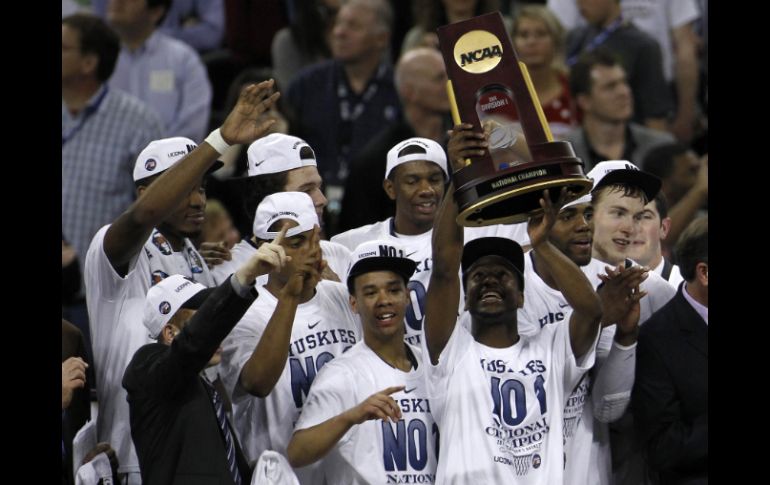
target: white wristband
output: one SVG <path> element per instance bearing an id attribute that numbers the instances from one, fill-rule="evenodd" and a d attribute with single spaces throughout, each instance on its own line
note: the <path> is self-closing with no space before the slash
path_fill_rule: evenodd
<path id="1" fill-rule="evenodd" d="M 226 143 L 221 135 L 219 128 L 209 134 L 205 141 L 221 155 L 231 146 Z"/>

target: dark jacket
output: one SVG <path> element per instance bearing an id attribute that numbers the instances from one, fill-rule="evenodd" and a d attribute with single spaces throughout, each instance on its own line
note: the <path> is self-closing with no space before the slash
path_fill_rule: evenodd
<path id="1" fill-rule="evenodd" d="M 684 282 L 674 298 L 657 312 L 641 327 L 638 341 L 635 383 L 632 395 L 632 404 L 637 434 L 643 441 L 650 467 L 660 473 L 660 485 L 677 484 L 708 484 L 708 326 L 683 295 Z"/>
<path id="2" fill-rule="evenodd" d="M 241 298 L 234 292 L 229 279 L 211 294 L 190 321 L 169 346 L 159 343 L 148 344 L 137 350 L 125 372 L 122 384 L 128 394 L 132 438 L 136 448 L 143 483 L 147 485 L 160 484 L 164 485 L 233 484 L 227 462 L 224 440 L 208 388 L 199 375 L 221 342 L 240 319 L 255 298 Z M 236 457 L 244 484 L 250 483 L 251 472 L 236 438 Z"/>

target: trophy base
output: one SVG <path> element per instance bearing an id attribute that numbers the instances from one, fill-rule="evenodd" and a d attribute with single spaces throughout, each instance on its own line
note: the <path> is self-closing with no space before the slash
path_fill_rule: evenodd
<path id="1" fill-rule="evenodd" d="M 455 191 L 455 196 L 460 209 L 456 220 L 458 224 L 467 227 L 478 227 L 497 224 L 508 224 L 525 222 L 533 215 L 541 210 L 539 200 L 542 196 L 543 190 L 548 189 L 550 198 L 554 202 L 558 199 L 561 188 L 565 186 L 575 199 L 588 193 L 592 187 L 592 181 L 582 176 L 577 177 L 561 178 L 537 181 L 529 180 L 526 184 L 510 187 L 491 193 L 484 197 L 479 197 L 473 187 Z"/>

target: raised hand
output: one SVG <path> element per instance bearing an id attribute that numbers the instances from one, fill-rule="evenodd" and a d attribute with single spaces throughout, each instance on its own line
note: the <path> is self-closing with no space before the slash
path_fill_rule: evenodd
<path id="1" fill-rule="evenodd" d="M 79 357 L 70 357 L 62 363 L 62 409 L 66 409 L 70 405 L 75 389 L 84 387 L 86 379 L 85 371 L 89 365 Z"/>
<path id="2" fill-rule="evenodd" d="M 406 386 L 391 386 L 370 396 L 364 401 L 357 406 L 347 411 L 348 417 L 353 424 L 360 424 L 368 420 L 379 419 L 397 422 L 402 416 L 401 410 L 397 403 L 390 395 L 396 392 L 403 390 Z"/>
<path id="3" fill-rule="evenodd" d="M 462 168 L 466 165 L 465 160 L 472 157 L 482 156 L 486 152 L 489 145 L 486 134 L 472 131 L 474 125 L 466 123 L 455 125 L 449 132 L 449 141 L 447 147 L 448 159 L 454 172 Z"/>
<path id="4" fill-rule="evenodd" d="M 288 296 L 299 296 L 305 291 L 316 286 L 325 267 L 325 263 L 320 256 L 320 227 L 315 225 L 310 236 L 309 242 L 297 251 L 294 256 L 290 265 L 291 271 L 288 282 L 281 291 Z"/>
<path id="5" fill-rule="evenodd" d="M 567 191 L 566 187 L 562 187 L 558 199 L 556 203 L 552 203 L 550 198 L 548 189 L 543 191 L 543 197 L 539 199 L 541 210 L 531 216 L 529 220 L 527 229 L 530 239 L 531 246 L 535 248 L 548 240 L 548 235 L 556 220 L 560 208 L 568 201 L 571 196 Z"/>
<path id="6" fill-rule="evenodd" d="M 602 321 L 602 327 L 606 327 L 617 323 L 615 340 L 624 345 L 629 345 L 636 341 L 640 312 L 639 300 L 648 294 L 638 286 L 649 276 L 649 268 L 637 266 L 626 268 L 621 264 L 616 269 L 606 266 L 607 275 L 598 275 L 603 284 L 597 291 L 602 303 L 603 316 Z"/>
<path id="7" fill-rule="evenodd" d="M 229 144 L 248 144 L 267 133 L 271 125 L 275 123 L 275 119 L 266 119 L 259 121 L 260 117 L 269 110 L 280 96 L 278 92 L 272 93 L 275 81 L 271 79 L 257 84 L 250 85 L 242 91 L 237 103 L 224 122 L 221 127 L 220 133 L 225 142 Z"/>
<path id="8" fill-rule="evenodd" d="M 115 451 L 108 442 L 100 442 L 85 455 L 81 463 L 83 465 L 91 461 L 101 453 L 105 453 L 109 460 L 111 468 L 115 474 L 119 466 L 119 462 Z"/>

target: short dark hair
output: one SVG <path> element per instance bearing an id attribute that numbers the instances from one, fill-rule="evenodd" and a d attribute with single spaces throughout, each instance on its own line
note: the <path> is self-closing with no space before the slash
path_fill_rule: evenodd
<path id="1" fill-rule="evenodd" d="M 99 82 L 106 82 L 111 76 L 114 70 L 120 50 L 120 40 L 116 32 L 105 22 L 95 15 L 83 13 L 77 13 L 62 19 L 62 24 L 78 32 L 80 39 L 80 54 L 93 54 L 97 56 L 98 60 L 96 75 Z"/>
<path id="2" fill-rule="evenodd" d="M 622 196 L 642 199 L 644 206 L 649 202 L 646 194 L 642 188 L 638 186 L 625 184 L 613 184 L 599 187 L 599 188 L 591 192 L 592 196 L 592 206 L 596 205 L 606 193 L 613 192 L 622 192 Z"/>
<path id="3" fill-rule="evenodd" d="M 669 177 L 673 171 L 675 163 L 674 159 L 690 150 L 688 146 L 678 142 L 670 142 L 651 148 L 644 158 L 642 164 L 642 169 L 662 179 Z"/>
<path id="4" fill-rule="evenodd" d="M 703 216 L 692 221 L 682 233 L 675 247 L 676 262 L 680 268 L 680 272 L 685 281 L 692 282 L 696 276 L 696 267 L 698 263 L 703 263 L 708 264 L 708 216 Z"/>
<path id="5" fill-rule="evenodd" d="M 657 211 L 661 220 L 665 219 L 668 215 L 668 203 L 665 194 L 660 190 L 653 200 Z"/>
<path id="6" fill-rule="evenodd" d="M 573 66 L 570 71 L 569 80 L 570 88 L 572 96 L 576 98 L 580 94 L 590 95 L 592 84 L 591 71 L 596 65 L 608 67 L 623 66 L 616 56 L 605 48 L 599 47 L 593 51 L 583 54 Z"/>
<path id="7" fill-rule="evenodd" d="M 249 177 L 244 179 L 243 190 L 243 208 L 248 217 L 249 222 L 253 222 L 257 207 L 265 197 L 279 192 L 283 192 L 288 180 L 288 171 L 273 173 Z"/>

